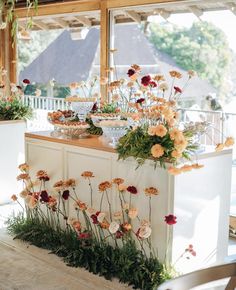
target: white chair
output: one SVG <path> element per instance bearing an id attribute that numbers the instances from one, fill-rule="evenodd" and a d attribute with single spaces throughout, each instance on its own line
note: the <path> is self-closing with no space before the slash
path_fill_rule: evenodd
<path id="1" fill-rule="evenodd" d="M 218 280 L 226 278 L 231 278 L 226 286 L 225 290 L 232 290 L 236 289 L 236 262 L 232 262 L 234 263 L 229 263 L 211 267 L 193 272 L 183 275 L 165 282 L 158 287 L 157 290 L 188 290 L 201 285 Z"/>

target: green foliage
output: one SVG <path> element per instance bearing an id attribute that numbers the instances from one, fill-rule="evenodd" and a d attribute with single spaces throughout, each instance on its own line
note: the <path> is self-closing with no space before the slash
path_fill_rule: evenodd
<path id="1" fill-rule="evenodd" d="M 123 247 L 113 247 L 104 241 L 99 243 L 94 240 L 78 240 L 76 234 L 68 228 L 64 230 L 53 230 L 48 224 L 37 219 L 30 218 L 26 219 L 21 216 L 8 220 L 8 229 L 9 233 L 17 238 L 42 248 L 47 249 L 59 256 L 70 266 L 77 267 L 82 267 L 95 274 L 101 275 L 108 279 L 117 278 L 122 282 L 127 283 L 135 288 L 147 290 L 154 289 L 160 284 L 166 280 L 171 278 L 171 274 L 166 269 L 164 265 L 155 258 L 146 258 L 141 251 L 137 249 L 134 241 L 129 240 L 124 243 Z"/>
<path id="2" fill-rule="evenodd" d="M 231 57 L 231 52 L 225 33 L 211 23 L 204 21 L 199 21 L 194 23 L 190 28 L 181 28 L 177 26 L 163 25 L 153 23 L 150 26 L 151 35 L 150 36 L 150 40 L 158 50 L 164 52 L 172 57 L 179 66 L 187 70 L 191 69 L 196 71 L 201 78 L 209 80 L 211 84 L 218 88 L 222 86 L 225 77 L 229 69 Z"/>
<path id="3" fill-rule="evenodd" d="M 152 136 L 148 135 L 147 126 L 141 126 L 134 130 L 130 128 L 125 135 L 119 139 L 119 142 L 116 149 L 118 153 L 118 159 L 125 159 L 129 157 L 134 157 L 138 163 L 138 166 L 142 165 L 146 159 L 151 159 L 154 161 L 155 167 L 159 164 L 161 167 L 165 167 L 165 162 L 167 161 L 173 163 L 171 164 L 176 164 L 176 158 L 171 157 L 171 153 L 174 149 L 174 141 L 170 139 L 170 135 L 166 134 L 164 137 Z M 151 153 L 151 149 L 154 144 L 159 144 L 165 148 L 164 155 L 158 158 L 152 157 Z M 191 144 L 189 144 L 185 151 L 183 155 L 186 159 L 190 159 L 188 150 L 193 151 L 197 148 Z"/>
<path id="4" fill-rule="evenodd" d="M 105 103 L 101 109 L 101 113 L 116 113 L 116 111 L 117 107 L 115 103 L 106 103 L 106 105 Z"/>
<path id="5" fill-rule="evenodd" d="M 24 105 L 19 99 L 15 98 L 12 101 L 0 100 L 0 120 L 23 120 L 30 119 L 32 116 L 32 109 L 28 106 Z"/>
<path id="6" fill-rule="evenodd" d="M 96 135 L 102 135 L 103 133 L 102 129 L 98 127 L 94 126 L 94 125 L 91 118 L 86 118 L 86 122 L 90 125 L 90 128 L 87 129 L 87 131 L 89 134 Z"/>

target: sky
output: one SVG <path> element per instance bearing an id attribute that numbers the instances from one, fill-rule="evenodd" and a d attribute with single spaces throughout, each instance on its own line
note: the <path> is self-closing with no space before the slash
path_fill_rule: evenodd
<path id="1" fill-rule="evenodd" d="M 236 15 L 234 15 L 231 11 L 227 10 L 221 10 L 223 11 L 206 12 L 200 17 L 202 20 L 211 22 L 216 26 L 221 29 L 226 33 L 229 43 L 230 47 L 236 52 L 236 33 L 235 35 L 236 27 Z M 183 14 L 172 14 L 168 19 L 169 22 L 182 26 L 186 26 L 187 27 L 191 26 L 194 21 L 199 21 L 197 17 L 191 13 L 187 13 Z M 159 16 L 153 16 L 153 21 L 158 22 L 160 22 L 164 20 Z"/>

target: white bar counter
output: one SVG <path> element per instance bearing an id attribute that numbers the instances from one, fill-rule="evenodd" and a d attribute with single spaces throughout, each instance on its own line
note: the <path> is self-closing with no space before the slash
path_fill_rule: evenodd
<path id="1" fill-rule="evenodd" d="M 139 193 L 131 200 L 139 209 L 139 217 L 148 219 L 148 199 L 144 193 L 144 189 L 151 186 L 159 188 L 160 194 L 152 198 L 152 244 L 158 251 L 159 258 L 163 261 L 166 253 L 167 243 L 171 246 L 166 256 L 173 264 L 191 243 L 198 256 L 189 259 L 183 259 L 175 265 L 184 273 L 211 264 L 221 263 L 227 255 L 228 243 L 228 235 L 230 204 L 231 180 L 232 150 L 228 149 L 218 153 L 209 150 L 200 154 L 197 161 L 205 167 L 201 169 L 195 170 L 175 176 L 169 175 L 166 169 L 159 168 L 155 169 L 151 161 L 147 161 L 144 165 L 136 169 L 137 163 L 131 158 L 125 161 L 117 161 L 118 156 L 114 149 L 102 143 L 99 138 L 95 136 L 85 139 L 72 140 L 56 137 L 50 132 L 25 133 L 26 147 L 26 159 L 30 166 L 32 175 L 41 169 L 46 170 L 51 178 L 51 184 L 61 179 L 74 178 L 79 180 L 77 192 L 81 200 L 89 203 L 90 197 L 87 182 L 81 178 L 81 172 L 86 171 L 92 171 L 96 177 L 92 180 L 94 189 L 94 207 L 99 209 L 100 194 L 97 190 L 98 184 L 103 181 L 110 181 L 115 177 L 125 178 L 125 185 L 133 185 L 137 187 Z M 164 215 L 173 214 L 177 216 L 177 224 L 168 227 L 164 221 Z M 118 195 L 114 190 L 111 194 L 113 212 L 120 209 Z"/>

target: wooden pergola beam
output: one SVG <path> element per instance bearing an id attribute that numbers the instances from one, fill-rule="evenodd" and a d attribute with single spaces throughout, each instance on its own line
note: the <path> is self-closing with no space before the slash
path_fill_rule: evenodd
<path id="1" fill-rule="evenodd" d="M 136 12 L 132 10 L 129 10 L 125 12 L 127 16 L 129 16 L 134 22 L 141 23 L 141 16 Z"/>
<path id="2" fill-rule="evenodd" d="M 76 19 L 85 26 L 87 27 L 91 27 L 92 26 L 92 22 L 87 18 L 84 16 L 75 16 Z"/>

